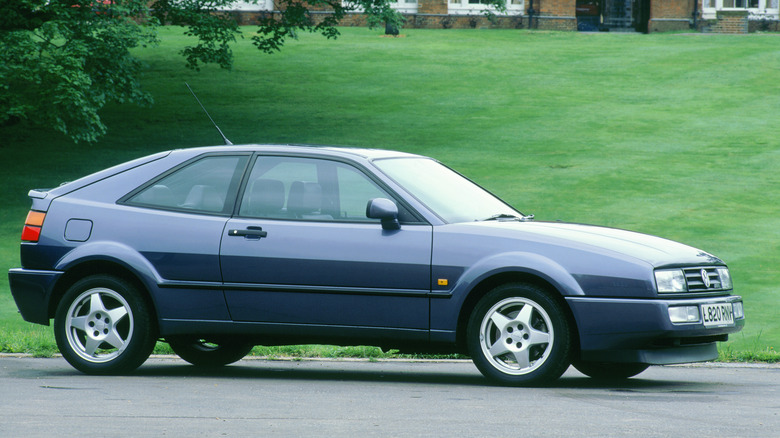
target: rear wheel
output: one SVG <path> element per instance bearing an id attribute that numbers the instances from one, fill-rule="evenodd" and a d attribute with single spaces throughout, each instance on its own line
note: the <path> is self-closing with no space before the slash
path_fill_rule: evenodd
<path id="1" fill-rule="evenodd" d="M 469 352 L 476 366 L 486 377 L 503 384 L 522 386 L 538 385 L 548 383 L 559 378 L 570 365 L 571 338 L 568 320 L 560 304 L 538 287 L 521 283 L 501 285 L 491 291 L 479 301 L 469 320 L 467 331 L 467 344 Z"/>
<path id="2" fill-rule="evenodd" d="M 629 378 L 639 374 L 647 369 L 650 365 L 638 363 L 616 363 L 602 362 L 580 361 L 575 361 L 573 364 L 576 369 L 582 373 L 592 378 L 600 380 L 621 380 Z"/>
<path id="3" fill-rule="evenodd" d="M 174 352 L 184 360 L 194 365 L 202 367 L 219 367 L 233 363 L 243 358 L 250 352 L 254 345 L 250 343 L 238 340 L 209 340 L 193 336 L 179 336 L 166 339 Z"/>
<path id="4" fill-rule="evenodd" d="M 54 331 L 57 344 L 62 355 L 73 367 L 87 374 L 115 374 L 129 372 L 141 365 L 149 356 L 156 342 L 154 327 L 147 304 L 140 292 L 134 285 L 120 278 L 107 275 L 94 275 L 80 280 L 70 287 L 59 304 L 55 317 Z"/>

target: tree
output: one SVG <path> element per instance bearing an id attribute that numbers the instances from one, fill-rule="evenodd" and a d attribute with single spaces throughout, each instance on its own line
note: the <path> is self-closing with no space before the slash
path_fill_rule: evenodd
<path id="1" fill-rule="evenodd" d="M 151 22 L 137 22 L 134 17 L 148 17 L 148 10 L 143 1 L 137 0 L 112 3 L 105 2 L 50 0 L 10 0 L 0 5 L 0 124 L 8 124 L 24 118 L 64 133 L 76 141 L 94 141 L 107 130 L 98 116 L 98 111 L 108 102 L 131 102 L 149 105 L 151 97 L 142 91 L 137 79 L 140 63 L 128 52 L 131 48 L 155 42 Z"/>
<path id="2" fill-rule="evenodd" d="M 237 0 L 151 0 L 126 0 L 2 0 L 0 7 L 0 126 L 11 124 L 23 119 L 60 131 L 75 141 L 95 142 L 107 130 L 97 113 L 108 102 L 151 104 L 152 97 L 142 89 L 137 77 L 141 66 L 129 50 L 157 43 L 155 28 L 162 24 L 186 25 L 186 34 L 195 38 L 196 44 L 182 49 L 187 67 L 197 70 L 201 64 L 215 63 L 226 69 L 232 68 L 233 55 L 230 47 L 242 33 L 234 19 L 219 11 L 228 9 Z M 375 26 L 386 22 L 397 27 L 402 23 L 402 17 L 390 7 L 390 0 L 352 0 L 344 3 L 340 0 L 277 0 L 276 6 L 281 11 L 264 17 L 251 39 L 257 48 L 266 53 L 278 52 L 288 38 L 294 38 L 298 31 L 317 32 L 328 38 L 336 38 L 339 34 L 336 26 L 348 11 L 361 10 L 368 16 L 370 24 Z M 319 20 L 314 19 L 311 10 L 323 6 L 333 11 Z M 487 0 L 502 11 L 501 0 Z"/>

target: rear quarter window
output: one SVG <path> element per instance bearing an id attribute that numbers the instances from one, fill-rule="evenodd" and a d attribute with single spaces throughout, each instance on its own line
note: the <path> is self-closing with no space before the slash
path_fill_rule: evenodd
<path id="1" fill-rule="evenodd" d="M 231 213 L 235 200 L 235 196 L 240 180 L 241 174 L 248 158 L 244 156 L 208 156 L 184 165 L 157 178 L 145 184 L 122 199 L 119 203 L 138 206 L 163 209 L 211 213 Z"/>

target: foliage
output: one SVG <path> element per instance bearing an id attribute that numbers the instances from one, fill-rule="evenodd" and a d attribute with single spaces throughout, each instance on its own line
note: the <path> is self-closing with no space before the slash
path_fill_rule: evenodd
<path id="1" fill-rule="evenodd" d="M 0 126 L 16 123 L 21 119 L 28 119 L 42 126 L 50 126 L 75 141 L 94 142 L 107 131 L 98 112 L 109 102 L 151 105 L 151 96 L 142 90 L 138 78 L 140 63 L 131 53 L 132 48 L 156 43 L 156 28 L 161 22 L 186 26 L 185 34 L 195 39 L 196 44 L 185 46 L 181 51 L 189 68 L 199 70 L 203 64 L 216 64 L 225 69 L 233 67 L 232 45 L 241 34 L 235 19 L 225 11 L 237 0 L 156 0 L 149 9 L 149 0 L 5 0 L 0 6 Z M 336 26 L 348 11 L 364 11 L 371 26 L 386 22 L 398 28 L 403 22 L 402 17 L 392 9 L 388 0 L 355 0 L 343 3 L 339 0 L 279 0 L 276 4 L 280 11 L 265 14 L 260 20 L 258 29 L 251 38 L 257 48 L 266 54 L 279 51 L 288 38 L 295 38 L 298 30 L 320 33 L 330 39 L 339 36 Z M 324 8 L 333 11 L 316 19 L 311 10 Z"/>
<path id="2" fill-rule="evenodd" d="M 398 35 L 400 29 L 406 21 L 402 14 L 392 9 L 388 8 L 389 9 L 373 14 L 369 14 L 367 21 L 370 28 L 378 27 L 384 25 L 386 29 L 385 33 L 387 34 Z"/>
<path id="3" fill-rule="evenodd" d="M 743 348 L 739 350 L 735 349 L 731 343 L 721 345 L 719 349 L 719 356 L 718 361 L 723 362 L 759 362 L 776 363 L 780 362 L 780 352 L 775 350 L 773 346 L 767 346 L 762 340 L 763 330 L 760 329 L 757 335 L 744 344 Z M 744 332 L 738 334 L 744 339 L 745 337 Z"/>
<path id="4" fill-rule="evenodd" d="M 32 120 L 41 125 L 50 126 L 77 141 L 93 142 L 107 130 L 97 113 L 108 102 L 147 104 L 151 102 L 150 96 L 142 91 L 137 76 L 140 66 L 140 62 L 129 53 L 131 48 L 156 42 L 149 23 L 134 22 L 134 17 L 144 17 L 147 11 L 144 0 L 121 0 L 113 3 L 84 0 L 11 0 L 0 6 L 0 88 L 0 124 L 7 124 L 23 118 Z"/>
<path id="5" fill-rule="evenodd" d="M 236 36 L 240 34 L 237 23 L 230 16 L 218 13 L 219 9 L 224 8 L 235 2 L 234 0 L 158 0 L 152 4 L 152 15 L 161 23 L 187 26 L 185 34 L 196 39 L 197 45 L 184 47 L 180 53 L 184 56 L 188 67 L 199 71 L 199 64 L 214 63 L 225 69 L 232 68 L 233 56 L 230 44 L 236 41 Z"/>
<path id="6" fill-rule="evenodd" d="M 776 363 L 780 363 L 780 352 L 775 351 L 773 347 L 766 347 L 760 350 L 736 350 L 732 348 L 728 348 L 723 351 L 721 351 L 718 360 L 720 362 L 755 362 Z"/>

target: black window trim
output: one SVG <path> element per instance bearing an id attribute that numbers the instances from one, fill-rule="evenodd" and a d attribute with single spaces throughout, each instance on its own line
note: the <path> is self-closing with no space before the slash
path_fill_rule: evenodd
<path id="1" fill-rule="evenodd" d="M 201 154 L 191 158 L 169 169 L 137 187 L 116 201 L 116 204 L 158 210 L 193 214 L 214 216 L 231 217 L 234 210 L 238 203 L 238 191 L 246 177 L 249 162 L 251 162 L 252 152 L 229 151 L 222 152 L 213 152 Z M 230 182 L 223 209 L 219 212 L 189 209 L 176 207 L 168 207 L 157 205 L 130 201 L 133 197 L 180 170 L 201 160 L 213 157 L 232 157 L 244 158 L 243 164 L 239 161 L 237 168 Z"/>
<path id="2" fill-rule="evenodd" d="M 352 167 L 365 176 L 390 196 L 392 201 L 401 208 L 406 209 L 417 221 L 400 221 L 401 225 L 431 225 L 422 215 L 383 181 L 371 172 L 367 168 L 356 161 L 336 156 L 322 155 L 300 152 L 255 152 L 247 164 L 233 210 L 232 217 L 244 219 L 256 219 L 263 220 L 330 223 L 347 223 L 366 224 L 375 222 L 347 220 L 339 220 L 335 219 L 329 220 L 317 219 L 275 218 L 239 215 L 239 211 L 251 172 L 257 160 L 262 157 L 278 157 L 301 158 L 330 161 L 337 162 Z"/>

